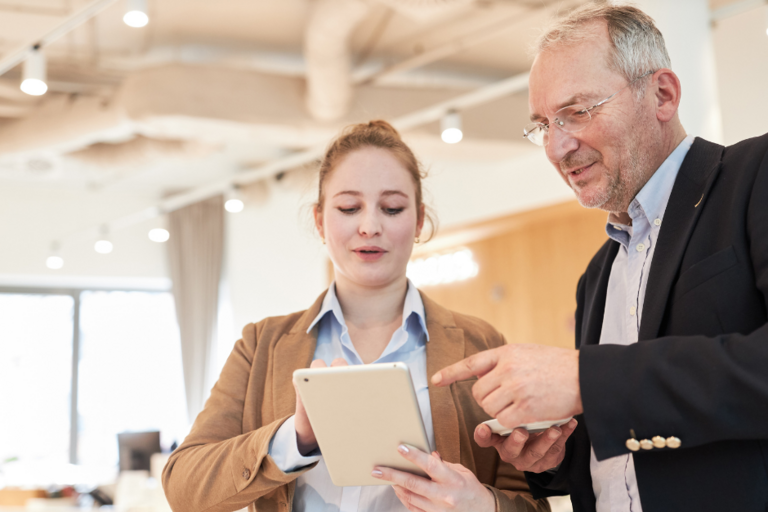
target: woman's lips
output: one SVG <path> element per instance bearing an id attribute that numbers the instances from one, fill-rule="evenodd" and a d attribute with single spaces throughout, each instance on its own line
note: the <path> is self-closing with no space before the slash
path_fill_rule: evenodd
<path id="1" fill-rule="evenodd" d="M 387 252 L 381 248 L 377 247 L 363 247 L 353 250 L 363 261 L 375 261 L 381 258 Z"/>

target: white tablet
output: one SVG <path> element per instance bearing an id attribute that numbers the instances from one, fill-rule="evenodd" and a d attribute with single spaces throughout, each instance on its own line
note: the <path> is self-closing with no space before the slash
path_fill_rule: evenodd
<path id="1" fill-rule="evenodd" d="M 430 449 L 408 367 L 403 362 L 295 370 L 293 377 L 333 483 L 338 486 L 390 485 L 390 483 L 370 476 L 375 466 L 385 466 L 425 476 L 423 471 L 403 458 L 397 450 L 400 444 L 410 445 L 429 453 Z"/>
<path id="2" fill-rule="evenodd" d="M 514 429 L 519 428 L 525 429 L 530 433 L 536 433 L 544 431 L 553 426 L 561 426 L 569 422 L 573 418 L 571 417 L 565 419 L 546 421 L 524 424 L 511 428 L 504 427 L 499 421 L 495 419 L 484 421 L 483 423 L 489 426 L 492 432 L 503 436 L 507 436 L 511 434 Z"/>

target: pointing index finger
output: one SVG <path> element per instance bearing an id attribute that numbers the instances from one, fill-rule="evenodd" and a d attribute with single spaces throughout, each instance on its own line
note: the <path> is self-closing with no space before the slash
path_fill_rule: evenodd
<path id="1" fill-rule="evenodd" d="M 498 362 L 498 357 L 495 350 L 489 350 L 481 352 L 440 370 L 432 378 L 432 383 L 437 386 L 447 386 L 454 382 L 467 379 L 474 376 L 479 376 L 483 375 L 494 368 Z"/>

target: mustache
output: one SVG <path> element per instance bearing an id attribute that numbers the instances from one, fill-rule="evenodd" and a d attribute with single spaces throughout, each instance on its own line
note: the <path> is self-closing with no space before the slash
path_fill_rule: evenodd
<path id="1" fill-rule="evenodd" d="M 561 170 L 563 173 L 567 169 L 572 169 L 586 166 L 592 163 L 601 162 L 602 160 L 602 156 L 597 150 L 591 150 L 585 153 L 573 154 L 568 154 L 559 164 Z"/>

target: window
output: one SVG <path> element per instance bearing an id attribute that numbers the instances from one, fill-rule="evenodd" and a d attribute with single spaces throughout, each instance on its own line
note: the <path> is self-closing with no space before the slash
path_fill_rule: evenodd
<path id="1" fill-rule="evenodd" d="M 174 441 L 181 442 L 188 428 L 179 336 L 172 295 L 168 292 L 71 290 L 43 292 L 31 290 L 0 293 L 0 468 L 7 485 L 47 485 L 58 479 L 50 471 L 50 467 L 66 468 L 68 462 L 114 471 L 118 461 L 117 432 L 159 430 L 165 449 Z"/>

